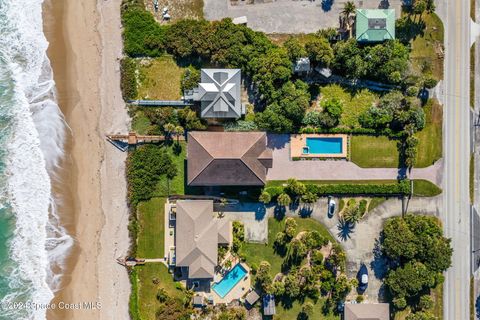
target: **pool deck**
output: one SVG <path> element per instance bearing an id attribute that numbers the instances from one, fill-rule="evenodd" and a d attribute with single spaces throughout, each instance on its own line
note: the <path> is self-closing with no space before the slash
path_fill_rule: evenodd
<path id="1" fill-rule="evenodd" d="M 291 158 L 347 158 L 348 135 L 344 134 L 292 134 L 290 137 L 290 154 Z M 309 154 L 303 153 L 303 149 L 306 145 L 307 138 L 342 138 L 342 152 L 333 154 L 334 153 L 324 154 Z"/>
<path id="2" fill-rule="evenodd" d="M 251 281 L 250 268 L 244 263 L 240 262 L 241 266 L 247 271 L 247 274 L 222 298 L 212 289 L 210 294 L 213 298 L 214 304 L 226 304 L 231 302 L 234 300 L 240 299 L 248 293 L 251 286 Z M 223 276 L 217 273 L 214 280 L 218 283 L 222 280 Z M 234 268 L 236 264 L 234 264 L 230 270 Z"/>

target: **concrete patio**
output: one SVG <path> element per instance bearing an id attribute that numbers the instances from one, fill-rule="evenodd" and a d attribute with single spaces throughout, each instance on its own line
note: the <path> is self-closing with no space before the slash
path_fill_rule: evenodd
<path id="1" fill-rule="evenodd" d="M 361 168 L 354 163 L 344 160 L 327 161 L 317 160 L 306 160 L 292 161 L 290 154 L 290 136 L 287 134 L 268 134 L 268 145 L 273 151 L 273 167 L 268 170 L 267 176 L 267 180 L 286 180 L 290 178 L 295 178 L 299 180 L 374 180 L 397 179 L 399 175 L 403 175 L 407 174 L 406 169 L 390 168 Z M 432 166 L 425 168 L 413 168 L 407 177 L 414 179 L 423 179 L 428 180 L 438 185 L 442 185 L 443 161 L 439 160 Z"/>

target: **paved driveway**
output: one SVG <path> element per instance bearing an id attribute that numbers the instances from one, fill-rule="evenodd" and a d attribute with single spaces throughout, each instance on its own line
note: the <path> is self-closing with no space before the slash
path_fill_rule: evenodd
<path id="1" fill-rule="evenodd" d="M 245 235 L 245 241 L 250 242 L 266 243 L 268 239 L 268 219 L 265 208 L 261 203 L 240 203 L 235 205 L 228 205 L 224 208 L 225 218 L 226 218 L 232 221 L 239 221 L 243 223 Z"/>
<path id="2" fill-rule="evenodd" d="M 268 170 L 267 176 L 267 180 L 286 180 L 290 178 L 295 178 L 299 180 L 370 180 L 397 179 L 400 173 L 405 174 L 405 170 L 400 171 L 396 168 L 362 168 L 351 162 L 344 160 L 331 160 L 327 161 L 315 160 L 308 160 L 292 161 L 290 158 L 290 152 L 289 135 L 284 134 L 282 135 L 270 134 L 268 137 L 268 146 L 273 149 L 273 167 Z M 441 186 L 442 181 L 442 175 L 443 165 L 442 161 L 438 161 L 433 165 L 427 168 L 413 169 L 408 176 L 411 178 L 428 180 Z"/>
<path id="3" fill-rule="evenodd" d="M 247 4 L 248 1 L 238 0 L 236 5 L 232 5 L 230 0 L 204 0 L 204 15 L 207 20 L 219 20 L 226 17 L 236 18 L 234 17 L 246 16 L 248 20 L 248 26 L 252 29 L 269 33 L 309 33 L 318 31 L 320 29 L 339 26 L 339 15 L 346 1 L 330 0 L 254 0 L 255 4 Z M 366 0 L 360 1 L 358 0 L 354 2 L 358 8 L 377 8 L 383 5 L 391 8 L 395 8 L 397 13 L 400 13 L 401 0 L 380 1 L 378 0 Z"/>
<path id="4" fill-rule="evenodd" d="M 322 223 L 345 249 L 347 257 L 347 272 L 349 277 L 356 277 L 359 269 L 362 263 L 367 266 L 369 274 L 369 286 L 364 294 L 367 301 L 375 303 L 385 301 L 383 298 L 384 288 L 382 283 L 386 272 L 385 263 L 381 255 L 377 244 L 385 220 L 391 217 L 402 215 L 402 202 L 398 199 L 389 199 L 370 212 L 352 229 L 342 228 L 336 213 L 331 219 L 327 215 L 327 198 L 321 198 L 315 205 L 307 210 L 301 207 L 287 210 L 286 215 L 293 216 L 297 216 L 309 211 L 311 217 Z M 407 211 L 412 213 L 427 214 L 440 216 L 440 208 L 442 208 L 442 196 L 431 198 L 414 198 L 409 201 Z M 274 212 L 274 207 L 268 209 L 269 216 L 273 216 Z M 350 297 L 354 299 L 356 295 Z"/>

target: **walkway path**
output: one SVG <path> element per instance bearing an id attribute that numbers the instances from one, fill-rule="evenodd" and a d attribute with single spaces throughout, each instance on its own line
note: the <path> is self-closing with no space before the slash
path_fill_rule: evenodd
<path id="1" fill-rule="evenodd" d="M 388 218 L 401 215 L 402 211 L 402 204 L 400 199 L 389 199 L 367 214 L 349 233 L 341 231 L 339 219 L 336 213 L 331 219 L 327 215 L 327 198 L 321 198 L 313 207 L 311 213 L 311 217 L 322 223 L 342 246 L 346 250 L 347 258 L 347 272 L 349 277 L 355 277 L 362 263 L 366 265 L 369 271 L 369 285 L 365 295 L 367 302 L 377 302 L 382 301 L 383 290 L 382 285 L 382 279 L 385 274 L 385 262 L 376 254 L 376 247 L 380 232 L 383 228 L 384 221 Z M 414 198 L 409 201 L 407 211 L 413 213 L 429 214 L 439 216 L 442 205 L 442 195 L 434 198 Z M 301 207 L 294 210 L 288 210 L 287 215 L 294 216 L 298 216 L 302 209 Z M 273 207 L 268 209 L 269 216 L 273 216 Z"/>
<path id="2" fill-rule="evenodd" d="M 400 175 L 406 175 L 406 169 L 390 168 L 362 168 L 354 163 L 345 160 L 327 161 L 302 160 L 298 161 L 291 161 L 290 156 L 289 135 L 268 135 L 269 145 L 273 150 L 273 167 L 268 170 L 267 176 L 267 180 L 286 180 L 293 177 L 299 180 L 376 180 L 391 179 L 395 180 Z M 428 180 L 438 185 L 442 184 L 443 161 L 439 160 L 432 166 L 425 168 L 416 168 L 411 171 L 409 175 L 410 178 Z"/>

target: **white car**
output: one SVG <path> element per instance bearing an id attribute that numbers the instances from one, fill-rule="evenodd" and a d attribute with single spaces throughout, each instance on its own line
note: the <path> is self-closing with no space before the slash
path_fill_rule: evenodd
<path id="1" fill-rule="evenodd" d="M 328 214 L 331 218 L 332 217 L 335 211 L 336 205 L 336 204 L 335 200 L 331 199 L 329 199 L 328 206 Z"/>

